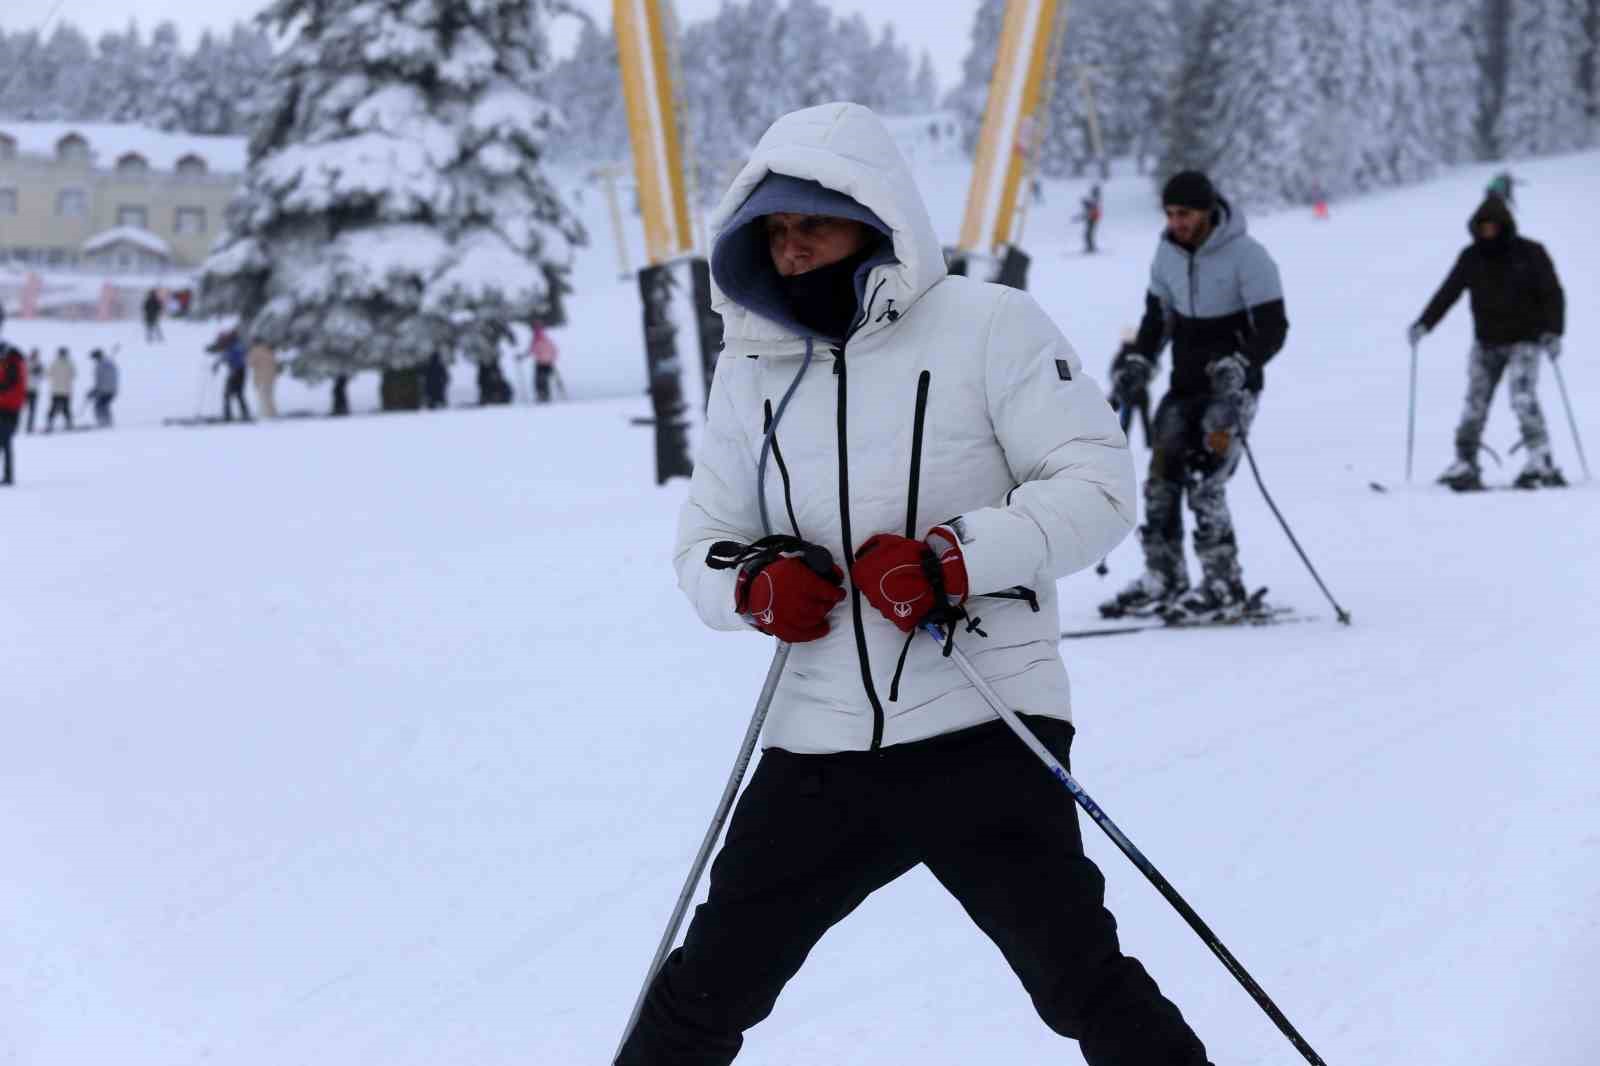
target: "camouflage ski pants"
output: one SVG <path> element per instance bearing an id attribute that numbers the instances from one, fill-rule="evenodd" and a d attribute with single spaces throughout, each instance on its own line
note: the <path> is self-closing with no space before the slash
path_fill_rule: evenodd
<path id="1" fill-rule="evenodd" d="M 1480 442 L 1493 396 L 1500 380 L 1509 368 L 1510 403 L 1519 421 L 1523 446 L 1532 457 L 1548 454 L 1549 439 L 1537 392 L 1542 347 L 1533 341 L 1507 344 L 1485 344 L 1477 342 L 1469 353 L 1467 393 L 1455 440 L 1457 456 L 1476 466 Z"/>
<path id="2" fill-rule="evenodd" d="M 1205 580 L 1241 581 L 1241 567 L 1225 489 L 1244 454 L 1239 434 L 1247 433 L 1256 409 L 1257 395 L 1243 390 L 1227 400 L 1209 395 L 1175 397 L 1170 391 L 1162 400 L 1153 419 L 1151 464 L 1145 486 L 1145 523 L 1139 530 L 1147 568 L 1181 587 L 1188 585 L 1183 545 L 1182 499 L 1185 493 L 1194 518 L 1194 547 Z M 1210 428 L 1231 423 L 1235 429 L 1227 450 L 1219 455 L 1206 448 L 1205 437 Z"/>

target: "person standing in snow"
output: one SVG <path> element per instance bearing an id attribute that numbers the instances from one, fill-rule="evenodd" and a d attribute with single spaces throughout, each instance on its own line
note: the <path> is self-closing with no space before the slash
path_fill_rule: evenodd
<path id="1" fill-rule="evenodd" d="M 160 323 L 163 310 L 163 302 L 159 293 L 156 289 L 152 288 L 147 293 L 142 305 L 142 309 L 147 343 L 164 341 Z"/>
<path id="2" fill-rule="evenodd" d="M 1161 613 L 1173 620 L 1208 621 L 1237 617 L 1249 607 L 1225 487 L 1238 467 L 1264 382 L 1264 365 L 1283 348 L 1288 326 L 1278 268 L 1264 247 L 1248 234 L 1244 214 L 1218 194 L 1207 176 L 1195 170 L 1174 174 L 1162 191 L 1167 223 L 1154 257 L 1144 316 L 1133 348 L 1116 361 L 1112 384 L 1119 403 L 1131 402 L 1148 385 L 1161 349 L 1171 340 L 1173 365 L 1168 388 L 1154 415 L 1151 461 L 1145 488 L 1145 522 L 1140 531 L 1146 571 L 1099 608 L 1103 616 Z M 1184 554 L 1181 504 L 1185 494 L 1195 519 L 1194 548 L 1202 569 L 1203 581 L 1191 591 Z"/>
<path id="3" fill-rule="evenodd" d="M 877 889 L 924 863 L 1002 951 L 1049 1028 L 1076 1041 L 1090 1066 L 1203 1065 L 1204 1046 L 1138 962 L 1121 952 L 1101 873 L 1084 854 L 1073 799 L 917 624 L 936 619 L 1063 763 L 1073 738 L 1066 673 L 1059 653 L 1056 578 L 1093 564 L 1132 527 L 1135 481 L 1124 434 L 1072 347 L 1027 293 L 949 274 L 924 202 L 884 123 L 864 106 L 834 103 L 786 114 L 766 132 L 713 215 L 713 304 L 726 328 L 689 495 L 681 510 L 674 558 L 680 587 L 712 629 L 765 633 L 791 644 L 788 665 L 769 706 L 761 758 L 735 809 L 702 906 L 650 985 L 640 1017 L 615 1061 L 622 1066 L 729 1064 L 822 935 Z"/>
<path id="4" fill-rule="evenodd" d="M 213 375 L 218 369 L 226 368 L 223 399 L 223 421 L 233 421 L 233 402 L 237 400 L 243 422 L 253 421 L 244 392 L 247 373 L 247 352 L 242 338 L 236 329 L 222 334 L 206 349 L 219 356 L 213 363 Z"/>
<path id="5" fill-rule="evenodd" d="M 46 379 L 46 370 L 38 349 L 30 349 L 27 361 L 27 374 L 26 401 L 27 411 L 26 432 L 31 435 L 34 431 L 40 383 Z"/>
<path id="6" fill-rule="evenodd" d="M 28 367 L 20 350 L 0 341 L 0 485 L 13 485 L 14 479 L 12 440 L 20 418 L 20 412 L 29 392 Z"/>
<path id="7" fill-rule="evenodd" d="M 1092 185 L 1089 195 L 1080 200 L 1080 212 L 1073 218 L 1084 223 L 1083 237 L 1083 254 L 1092 254 L 1096 252 L 1095 233 L 1102 214 L 1102 199 L 1101 186 L 1097 183 Z"/>
<path id="8" fill-rule="evenodd" d="M 423 367 L 423 384 L 424 404 L 429 409 L 441 409 L 448 406 L 448 393 L 450 374 L 448 367 L 439 351 L 434 351 Z"/>
<path id="9" fill-rule="evenodd" d="M 52 433 L 57 413 L 63 415 L 68 431 L 73 428 L 71 396 L 76 379 L 76 370 L 65 347 L 60 347 L 47 372 L 51 393 L 51 401 L 46 420 L 45 433 Z"/>
<path id="10" fill-rule="evenodd" d="M 551 397 L 551 390 L 558 354 L 557 347 L 544 328 L 542 324 L 535 322 L 532 327 L 533 331 L 530 347 L 530 353 L 534 361 L 534 381 L 535 401 L 540 404 L 550 403 Z"/>
<path id="11" fill-rule="evenodd" d="M 276 354 L 270 346 L 259 340 L 249 347 L 246 357 L 247 366 L 258 396 L 258 405 L 263 418 L 272 419 L 277 417 L 275 398 L 275 384 L 278 373 Z"/>
<path id="12" fill-rule="evenodd" d="M 1441 321 L 1464 292 L 1469 292 L 1475 339 L 1468 356 L 1468 393 L 1455 437 L 1456 459 L 1437 480 L 1459 491 L 1483 488 L 1477 456 L 1493 393 L 1509 368 L 1510 403 L 1518 418 L 1528 461 L 1514 483 L 1518 488 L 1557 487 L 1567 483 L 1552 459 L 1549 437 L 1537 395 L 1541 351 L 1559 359 L 1565 316 L 1564 293 L 1548 253 L 1541 244 L 1520 236 L 1513 216 L 1501 196 L 1487 196 L 1468 222 L 1472 243 L 1460 253 L 1454 267 L 1406 336 L 1414 346 Z"/>
<path id="13" fill-rule="evenodd" d="M 99 349 L 93 349 L 89 355 L 93 364 L 93 382 L 88 398 L 92 404 L 97 425 L 103 428 L 110 427 L 113 423 L 111 406 L 117 393 L 119 384 L 119 370 L 115 363 Z"/>

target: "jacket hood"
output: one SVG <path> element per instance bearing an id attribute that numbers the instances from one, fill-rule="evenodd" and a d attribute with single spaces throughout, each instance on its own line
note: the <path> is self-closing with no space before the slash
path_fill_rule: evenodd
<path id="1" fill-rule="evenodd" d="M 1171 238 L 1170 234 L 1163 234 L 1163 239 L 1181 252 L 1201 256 L 1216 253 L 1232 242 L 1246 235 L 1248 231 L 1247 222 L 1242 210 L 1235 208 L 1225 197 L 1217 196 L 1217 205 L 1213 212 L 1213 227 L 1206 239 L 1193 253 Z"/>
<path id="2" fill-rule="evenodd" d="M 1494 221 L 1500 225 L 1502 235 L 1507 239 L 1517 236 L 1516 222 L 1505 202 L 1499 197 L 1491 195 L 1485 198 L 1469 219 L 1467 225 L 1469 233 L 1473 240 L 1477 240 L 1476 226 L 1483 221 Z"/>
<path id="3" fill-rule="evenodd" d="M 773 122 L 708 220 L 713 233 L 712 272 L 712 307 L 723 317 L 725 338 L 757 350 L 778 351 L 795 347 L 809 332 L 780 311 L 785 306 L 762 239 L 758 255 L 752 255 L 749 226 L 762 214 L 786 208 L 768 204 L 805 202 L 820 205 L 807 213 L 833 214 L 862 221 L 890 237 L 885 254 L 873 257 L 856 283 L 875 296 L 875 305 L 904 311 L 947 274 L 943 254 L 922 197 L 887 128 L 872 111 L 856 103 L 830 103 L 789 113 Z M 857 335 L 883 327 L 882 323 L 868 320 Z M 766 185 L 769 175 L 780 175 L 800 182 L 776 181 Z M 811 199 L 795 200 L 802 192 Z"/>
<path id="4" fill-rule="evenodd" d="M 881 239 L 892 236 L 889 228 L 876 214 L 846 195 L 809 180 L 771 172 L 763 178 L 722 229 L 712 251 L 710 267 L 714 280 L 731 302 L 798 334 L 814 333 L 795 319 L 772 261 L 762 219 L 765 215 L 783 212 L 851 219 L 867 226 L 877 234 L 878 250 L 871 250 L 856 269 L 853 280 L 858 307 L 862 301 L 866 283 L 873 267 L 895 261 L 889 242 Z"/>

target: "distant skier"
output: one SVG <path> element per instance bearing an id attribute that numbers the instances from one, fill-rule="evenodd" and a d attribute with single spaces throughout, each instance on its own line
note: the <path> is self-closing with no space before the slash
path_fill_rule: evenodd
<path id="1" fill-rule="evenodd" d="M 1073 221 L 1083 221 L 1083 254 L 1094 254 L 1097 250 L 1095 239 L 1096 231 L 1102 215 L 1102 199 L 1101 186 L 1097 183 L 1092 185 L 1089 194 L 1080 200 L 1080 211 L 1073 217 Z"/>
<path id="2" fill-rule="evenodd" d="M 448 393 L 450 377 L 450 371 L 440 352 L 435 351 L 423 365 L 423 384 L 424 404 L 427 409 L 440 409 L 448 406 Z"/>
<path id="3" fill-rule="evenodd" d="M 20 412 L 28 394 L 28 367 L 21 350 L 0 341 L 0 485 L 14 484 L 13 453 L 13 439 L 20 417 Z"/>
<path id="4" fill-rule="evenodd" d="M 1167 224 L 1154 258 L 1144 317 L 1131 351 L 1118 359 L 1112 385 L 1121 403 L 1131 403 L 1148 384 L 1161 348 L 1171 339 L 1173 364 L 1169 387 L 1154 416 L 1151 461 L 1145 487 L 1145 523 L 1139 530 L 1146 571 L 1099 609 L 1105 617 L 1160 613 L 1178 621 L 1211 621 L 1240 616 L 1248 605 L 1225 488 L 1243 456 L 1242 438 L 1249 430 L 1264 382 L 1263 366 L 1283 347 L 1288 327 L 1278 268 L 1263 246 L 1247 234 L 1244 215 L 1218 194 L 1207 176 L 1195 170 L 1175 174 L 1162 190 Z M 1191 592 L 1184 554 L 1181 503 L 1185 495 L 1195 518 L 1194 547 L 1203 572 L 1203 582 Z"/>
<path id="5" fill-rule="evenodd" d="M 46 418 L 45 433 L 52 433 L 57 413 L 63 416 L 68 430 L 73 428 L 71 401 L 72 392 L 76 379 L 76 369 L 66 347 L 61 347 L 48 369 L 47 376 L 51 393 L 51 402 Z"/>
<path id="6" fill-rule="evenodd" d="M 147 343 L 165 341 L 160 324 L 163 311 L 163 302 L 157 289 L 152 288 L 147 293 L 142 305 L 142 311 L 145 329 L 145 338 Z"/>
<path id="7" fill-rule="evenodd" d="M 35 430 L 35 417 L 41 383 L 46 382 L 46 369 L 38 349 L 33 347 L 28 355 L 27 364 L 27 378 L 26 401 L 27 411 L 26 432 L 32 434 Z"/>
<path id="8" fill-rule="evenodd" d="M 214 375 L 218 369 L 226 369 L 223 398 L 223 422 L 233 421 L 233 405 L 236 400 L 244 422 L 253 421 L 244 392 L 247 374 L 247 352 L 243 340 L 238 331 L 234 329 L 221 334 L 206 350 L 218 356 L 211 367 Z"/>
<path id="9" fill-rule="evenodd" d="M 119 370 L 115 362 L 100 349 L 93 349 L 89 355 L 93 365 L 93 383 L 87 399 L 92 403 L 97 425 L 107 429 L 113 424 L 112 405 L 119 388 Z"/>
<path id="10" fill-rule="evenodd" d="M 558 355 L 558 348 L 540 323 L 534 323 L 530 349 L 530 353 L 534 361 L 534 389 L 536 402 L 541 404 L 550 403 L 552 381 L 556 374 L 555 368 Z"/>
<path id="11" fill-rule="evenodd" d="M 1483 488 L 1477 455 L 1490 404 L 1501 377 L 1509 370 L 1510 403 L 1518 418 L 1528 461 L 1514 483 L 1519 488 L 1558 487 L 1567 483 L 1552 459 L 1549 438 L 1537 395 L 1541 351 L 1557 360 L 1564 331 L 1565 296 L 1550 257 L 1542 245 L 1521 236 L 1504 198 L 1488 195 L 1467 224 L 1473 242 L 1460 253 L 1453 268 L 1418 320 L 1408 328 L 1408 339 L 1414 346 L 1443 319 L 1464 291 L 1469 292 L 1475 339 L 1468 357 L 1468 392 L 1455 438 L 1456 458 L 1437 480 L 1459 491 Z"/>

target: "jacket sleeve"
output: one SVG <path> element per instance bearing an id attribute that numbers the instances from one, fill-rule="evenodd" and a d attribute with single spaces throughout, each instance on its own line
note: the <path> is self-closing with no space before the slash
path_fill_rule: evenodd
<path id="1" fill-rule="evenodd" d="M 10 359 L 0 358 L 0 391 L 15 388 L 23 374 L 22 365 L 18 362 Z"/>
<path id="2" fill-rule="evenodd" d="M 1159 272 L 1160 250 L 1152 266 L 1150 283 L 1146 296 L 1145 311 L 1134 344 L 1137 351 L 1155 363 L 1169 338 L 1172 301 L 1171 296 Z"/>
<path id="3" fill-rule="evenodd" d="M 1547 251 L 1542 245 L 1534 242 L 1536 253 L 1535 259 L 1538 269 L 1538 282 L 1542 327 L 1542 332 L 1564 335 L 1565 307 L 1564 292 Z"/>
<path id="4" fill-rule="evenodd" d="M 749 544 L 762 536 L 757 492 L 755 456 L 741 429 L 731 400 L 729 381 L 745 368 L 732 365 L 731 357 L 723 355 L 714 373 L 707 418 L 703 426 L 688 496 L 680 510 L 673 558 L 679 585 L 705 623 L 715 630 L 746 630 L 751 628 L 734 609 L 735 570 L 713 570 L 706 565 L 706 553 L 714 542 L 725 539 Z"/>
<path id="5" fill-rule="evenodd" d="M 1243 266 L 1240 277 L 1241 296 L 1250 325 L 1249 334 L 1241 338 L 1240 352 L 1257 368 L 1263 366 L 1282 349 L 1287 336 L 1288 324 L 1280 272 L 1266 249 L 1257 244 Z"/>
<path id="6" fill-rule="evenodd" d="M 1470 253 L 1469 249 L 1462 252 L 1452 270 L 1428 304 L 1418 320 L 1427 330 L 1431 331 L 1453 306 L 1465 289 L 1468 275 L 1468 257 Z"/>
<path id="7" fill-rule="evenodd" d="M 1135 477 L 1127 442 L 1099 387 L 1084 373 L 1080 359 L 1049 318 L 1026 293 L 1010 290 L 1001 298 L 985 349 L 985 386 L 991 423 L 1017 485 L 1001 504 L 965 513 L 955 524 L 971 589 L 979 595 L 1020 585 L 1035 587 L 1093 564 L 1128 533 L 1135 521 Z"/>

